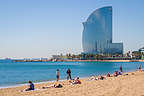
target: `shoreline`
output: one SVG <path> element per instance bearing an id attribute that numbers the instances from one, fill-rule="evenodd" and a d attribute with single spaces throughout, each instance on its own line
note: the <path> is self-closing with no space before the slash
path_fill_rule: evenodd
<path id="1" fill-rule="evenodd" d="M 27 84 L 29 83 L 25 83 L 21 84 L 16 84 L 12 85 L 0 86 L 0 89 L 10 88 L 21 87 L 29 85 Z M 38 84 L 51 83 L 55 83 L 56 81 L 57 80 L 45 81 L 46 80 L 39 82 L 35 82 L 34 80 L 34 84 Z M 58 80 L 61 82 L 65 81 L 67 79 L 60 79 L 62 80 Z"/>
<path id="2" fill-rule="evenodd" d="M 62 61 L 69 62 L 76 62 L 74 61 L 79 62 L 144 62 L 144 60 L 64 60 Z"/>
<path id="3" fill-rule="evenodd" d="M 20 87 L 27 86 L 29 84 L 27 83 L 24 83 L 20 84 L 16 84 L 12 85 L 0 86 L 0 89 L 11 88 Z M 52 83 L 56 83 L 56 79 L 54 80 L 49 80 L 51 81 L 46 80 L 38 82 L 33 81 L 34 84 L 41 84 Z M 82 79 L 86 79 L 91 77 L 92 76 L 98 77 L 100 75 L 96 74 L 98 75 L 92 75 L 81 77 L 79 78 Z M 123 74 L 134 72 L 138 71 L 136 70 L 129 70 L 131 71 L 123 72 Z M 60 79 L 59 82 L 64 82 L 68 80 L 65 79 Z M 101 76 L 107 76 L 105 75 L 107 74 L 103 75 Z M 114 74 L 109 74 L 112 75 Z M 142 70 L 143 70 L 143 69 L 142 68 Z M 75 76 L 75 78 L 76 78 L 76 77 Z M 36 81 L 37 81 L 37 80 L 36 79 Z"/>
<path id="4" fill-rule="evenodd" d="M 144 60 L 140 59 L 141 60 L 61 60 L 49 61 L 50 60 L 46 61 L 43 61 L 39 60 L 35 61 L 31 61 L 19 60 L 11 60 L 14 62 L 144 62 Z"/>
<path id="5" fill-rule="evenodd" d="M 68 96 L 66 95 L 73 96 L 117 96 L 143 96 L 144 94 L 143 87 L 144 89 L 144 83 L 143 85 L 144 77 L 144 71 L 138 72 L 139 71 L 135 71 L 131 72 L 127 72 L 123 74 L 129 73 L 127 74 L 129 75 L 121 75 L 117 77 L 108 77 L 104 80 L 92 80 L 88 81 L 89 77 L 85 78 L 81 78 L 80 81 L 81 79 L 82 84 L 72 85 L 71 86 L 67 80 L 65 80 L 57 82 L 46 82 L 35 84 L 35 88 L 40 90 L 29 91 L 27 92 L 23 92 L 21 91 L 29 87 L 27 85 L 14 87 L 8 88 L 6 88 L 0 89 L 0 96 Z M 63 87 L 61 88 L 54 88 L 42 89 L 42 87 L 52 85 L 58 83 L 63 84 Z"/>

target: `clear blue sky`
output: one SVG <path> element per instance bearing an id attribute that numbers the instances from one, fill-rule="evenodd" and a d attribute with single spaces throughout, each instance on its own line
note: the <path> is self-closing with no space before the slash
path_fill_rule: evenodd
<path id="1" fill-rule="evenodd" d="M 144 0 L 0 0 L 0 58 L 8 57 L 21 58 L 33 57 L 34 58 L 41 57 L 45 57 L 49 56 L 53 54 L 57 54 L 69 52 L 72 53 L 80 53 L 82 50 L 82 35 L 83 27 L 82 22 L 86 21 L 86 20 L 91 13 L 98 8 L 104 6 L 109 5 L 113 6 L 113 42 L 124 42 L 124 48 L 125 52 L 129 50 L 137 50 L 142 47 L 144 47 Z"/>

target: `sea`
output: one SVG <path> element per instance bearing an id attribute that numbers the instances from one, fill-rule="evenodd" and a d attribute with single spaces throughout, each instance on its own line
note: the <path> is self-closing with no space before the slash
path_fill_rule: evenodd
<path id="1" fill-rule="evenodd" d="M 24 84 L 28 84 L 26 83 L 30 80 L 34 82 L 34 83 L 43 82 L 51 82 L 56 80 L 56 70 L 59 69 L 60 74 L 60 78 L 61 80 L 65 80 L 67 76 L 66 72 L 69 67 L 71 71 L 72 78 L 79 77 L 81 78 L 88 77 L 95 75 L 95 76 L 102 75 L 106 75 L 107 71 L 108 72 L 112 74 L 115 72 L 113 71 L 119 71 L 121 65 L 122 67 L 124 72 L 128 72 L 135 71 L 138 69 L 140 63 L 143 69 L 144 65 L 144 62 L 14 62 L 10 60 L 0 60 L 0 88 L 2 88 L 12 86 L 18 86 Z"/>

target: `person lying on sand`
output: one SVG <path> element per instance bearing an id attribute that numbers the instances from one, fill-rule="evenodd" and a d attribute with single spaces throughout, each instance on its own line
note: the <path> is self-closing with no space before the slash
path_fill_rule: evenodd
<path id="1" fill-rule="evenodd" d="M 79 78 L 78 76 L 75 80 L 69 81 L 72 85 L 75 84 L 81 84 L 81 80 L 80 82 Z"/>
<path id="2" fill-rule="evenodd" d="M 123 73 L 123 76 L 127 76 L 128 74 L 129 73 L 125 73 L 124 75 Z"/>
<path id="3" fill-rule="evenodd" d="M 61 84 L 55 85 L 56 84 L 45 87 L 42 87 L 42 89 L 53 88 L 62 88 L 63 86 Z"/>
<path id="4" fill-rule="evenodd" d="M 33 85 L 32 81 L 27 82 L 30 84 L 28 89 L 24 90 L 26 91 L 29 91 L 34 90 L 34 83 Z"/>
<path id="5" fill-rule="evenodd" d="M 91 76 L 88 80 L 89 81 L 93 80 L 97 80 L 95 76 Z"/>
<path id="6" fill-rule="evenodd" d="M 106 78 L 102 76 L 100 76 L 99 75 L 98 80 L 104 80 Z"/>

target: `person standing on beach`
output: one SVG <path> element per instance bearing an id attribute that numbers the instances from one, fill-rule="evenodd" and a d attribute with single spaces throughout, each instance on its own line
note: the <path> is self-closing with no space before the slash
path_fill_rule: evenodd
<path id="1" fill-rule="evenodd" d="M 68 67 L 67 74 L 67 80 L 71 79 L 69 80 L 73 79 L 71 77 L 71 71 Z"/>
<path id="2" fill-rule="evenodd" d="M 123 72 L 122 67 L 121 65 L 120 68 L 120 72 Z"/>
<path id="3" fill-rule="evenodd" d="M 57 81 L 59 81 L 59 69 L 57 69 L 56 73 Z"/>
<path id="4" fill-rule="evenodd" d="M 141 64 L 139 64 L 139 71 L 141 71 Z"/>

